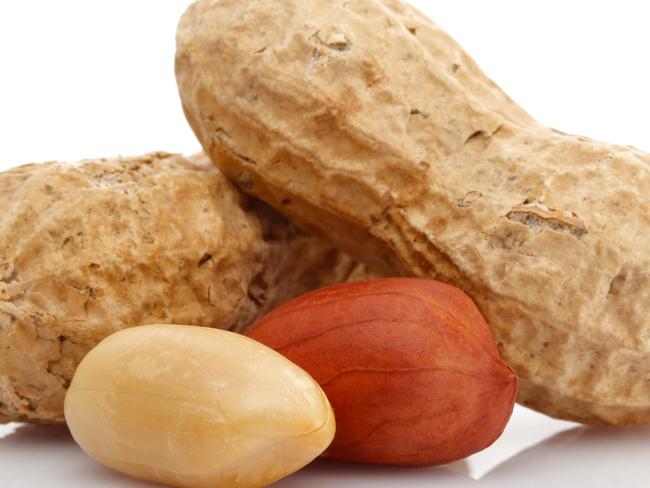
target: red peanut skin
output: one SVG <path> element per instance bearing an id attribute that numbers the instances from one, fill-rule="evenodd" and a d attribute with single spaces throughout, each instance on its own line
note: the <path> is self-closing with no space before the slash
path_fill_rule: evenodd
<path id="1" fill-rule="evenodd" d="M 500 436 L 512 412 L 517 392 L 517 376 L 500 357 L 486 322 L 471 299 L 459 289 L 436 281 L 406 278 L 389 278 L 335 285 L 303 295 L 277 308 L 258 322 L 248 335 L 278 351 L 310 373 L 326 392 L 335 412 L 338 433 L 324 457 L 351 462 L 412 466 L 424 466 L 448 463 L 468 456 L 489 446 Z"/>

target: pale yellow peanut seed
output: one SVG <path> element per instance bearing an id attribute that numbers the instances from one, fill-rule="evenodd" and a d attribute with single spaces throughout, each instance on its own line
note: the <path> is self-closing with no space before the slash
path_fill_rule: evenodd
<path id="1" fill-rule="evenodd" d="M 308 374 L 285 358 L 263 345 L 240 335 L 220 330 L 198 327 L 171 325 L 150 325 L 120 331 L 108 337 L 88 354 L 77 369 L 65 401 L 65 416 L 73 437 L 90 456 L 109 467 L 130 475 L 175 486 L 198 487 L 257 487 L 267 485 L 301 468 L 320 454 L 331 443 L 335 428 L 333 413 L 324 393 Z"/>

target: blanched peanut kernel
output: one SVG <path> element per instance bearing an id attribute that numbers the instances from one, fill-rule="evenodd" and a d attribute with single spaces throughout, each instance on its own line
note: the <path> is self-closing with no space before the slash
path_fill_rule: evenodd
<path id="1" fill-rule="evenodd" d="M 88 354 L 77 369 L 65 401 L 65 416 L 73 437 L 90 456 L 107 466 L 135 477 L 176 486 L 197 487 L 258 487 L 267 485 L 297 470 L 318 456 L 331 443 L 335 428 L 332 410 L 322 390 L 304 371 L 266 346 L 234 333 L 208 328 L 171 325 L 152 325 L 123 330 L 108 337 Z"/>

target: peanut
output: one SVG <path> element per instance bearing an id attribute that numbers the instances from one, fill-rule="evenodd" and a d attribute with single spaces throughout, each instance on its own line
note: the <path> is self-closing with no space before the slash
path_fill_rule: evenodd
<path id="1" fill-rule="evenodd" d="M 265 486 L 297 470 L 319 455 L 332 440 L 335 427 L 331 407 L 321 389 L 305 372 L 272 350 L 241 335 L 219 330 L 189 326 L 156 325 L 137 327 L 117 332 L 104 340 L 87 355 L 79 365 L 65 399 L 65 416 L 74 439 L 92 457 L 107 466 L 134 477 L 176 486 L 193 487 L 254 487 Z"/>
<path id="2" fill-rule="evenodd" d="M 167 153 L 155 153 L 139 157 L 108 160 L 89 160 L 74 164 L 51 163 L 23 166 L 0 174 L 0 406 L 0 422 L 13 420 L 44 423 L 63 423 L 63 396 L 77 364 L 90 349 L 110 333 L 130 325 L 176 322 L 242 331 L 272 306 L 315 287 L 348 279 L 364 269 L 322 241 L 301 233 L 268 207 L 242 195 L 223 175 L 211 167 L 204 155 L 189 159 Z"/>
<path id="3" fill-rule="evenodd" d="M 264 317 L 248 332 L 249 336 L 273 348 L 303 368 L 321 385 L 332 404 L 337 421 L 336 438 L 324 456 L 338 460 L 399 465 L 429 465 L 450 463 L 488 447 L 502 432 L 512 412 L 517 390 L 517 377 L 500 358 L 487 325 L 470 298 L 458 289 L 435 281 L 399 278 L 335 285 L 309 293 L 280 306 Z"/>
<path id="4" fill-rule="evenodd" d="M 215 163 L 244 189 L 280 210 L 298 225 L 320 233 L 361 259 L 387 265 L 397 274 L 434 278 L 458 286 L 472 297 L 488 321 L 503 356 L 520 376 L 519 402 L 551 415 L 584 422 L 620 425 L 650 422 L 650 223 L 650 155 L 634 148 L 616 146 L 554 131 L 536 122 L 480 71 L 476 64 L 446 33 L 414 9 L 397 0 L 360 0 L 347 2 L 287 0 L 255 2 L 201 0 L 190 6 L 180 23 L 177 38 L 177 79 L 187 119 Z"/>

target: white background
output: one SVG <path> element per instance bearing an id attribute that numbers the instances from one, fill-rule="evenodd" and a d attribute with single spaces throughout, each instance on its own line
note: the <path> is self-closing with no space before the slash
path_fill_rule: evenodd
<path id="1" fill-rule="evenodd" d="M 173 73 L 175 23 L 190 0 L 37 0 L 0 1 L 0 170 L 27 162 L 138 154 L 154 150 L 191 153 L 199 148 L 181 113 Z M 560 1 L 452 0 L 431 2 L 412 1 L 450 33 L 509 94 L 539 120 L 560 130 L 650 150 L 650 7 L 646 1 Z M 556 421 L 518 407 L 505 435 L 491 448 L 465 461 L 448 467 L 423 470 L 405 470 L 354 467 L 321 462 L 276 485 L 280 487 L 423 487 L 427 486 L 572 487 L 649 487 L 650 429 L 592 429 Z M 90 486 L 146 486 L 107 471 L 83 456 L 64 430 L 25 426 L 0 426 L 0 487 L 12 488 Z"/>

